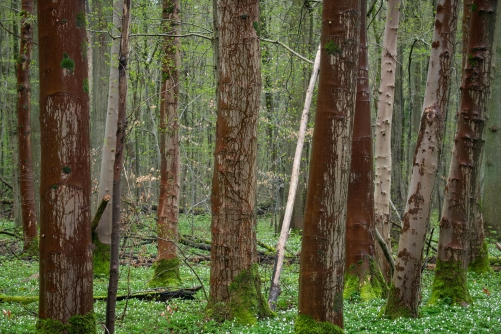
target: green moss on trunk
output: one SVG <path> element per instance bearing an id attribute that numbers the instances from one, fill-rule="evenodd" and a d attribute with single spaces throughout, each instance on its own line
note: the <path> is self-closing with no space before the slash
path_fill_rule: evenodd
<path id="1" fill-rule="evenodd" d="M 179 269 L 180 262 L 179 258 L 168 259 L 161 259 L 157 261 L 154 265 L 154 272 L 152 280 L 147 284 L 151 287 L 173 287 L 177 286 L 181 283 L 181 279 Z"/>
<path id="2" fill-rule="evenodd" d="M 493 271 L 490 264 L 488 250 L 488 246 L 485 240 L 482 244 L 480 251 L 477 257 L 470 263 L 468 267 L 469 271 L 474 272 L 477 274 L 485 274 L 492 273 Z"/>
<path id="3" fill-rule="evenodd" d="M 217 321 L 234 320 L 244 325 L 253 325 L 257 323 L 257 319 L 272 316 L 273 314 L 261 292 L 261 284 L 257 264 L 253 264 L 249 269 L 241 271 L 233 280 L 228 288 L 229 296 L 228 301 L 209 301 L 206 311 L 208 316 Z"/>
<path id="4" fill-rule="evenodd" d="M 467 304 L 471 304 L 472 300 L 469 293 L 467 283 L 467 271 L 463 268 L 461 260 L 456 261 L 444 262 L 437 258 L 434 280 L 433 280 L 431 296 L 429 301 L 429 305 L 438 304 L 442 303 L 460 305 Z"/>
<path id="5" fill-rule="evenodd" d="M 93 254 L 93 268 L 94 276 L 109 276 L 110 264 L 110 245 L 104 244 L 100 242 L 99 238 L 95 232 L 93 234 L 93 243 L 94 247 Z"/>
<path id="6" fill-rule="evenodd" d="M 388 297 L 386 304 L 381 311 L 381 316 L 391 319 L 395 319 L 401 317 L 406 318 L 417 317 L 419 314 L 413 314 L 412 310 L 411 310 L 410 306 L 402 302 L 401 298 L 399 298 L 400 294 L 395 287 L 391 284 Z"/>
<path id="7" fill-rule="evenodd" d="M 294 329 L 296 334 L 340 334 L 344 333 L 344 330 L 338 326 L 329 322 L 322 322 L 316 321 L 310 316 L 300 314 L 295 321 L 295 325 Z"/>
<path id="8" fill-rule="evenodd" d="M 38 319 L 36 326 L 36 334 L 90 334 L 97 333 L 96 328 L 96 318 L 94 312 L 90 312 L 85 315 L 77 315 L 73 316 L 69 319 L 67 325 L 58 320 L 48 319 Z"/>
<path id="9" fill-rule="evenodd" d="M 359 296 L 361 300 L 365 302 L 377 298 L 381 298 L 387 295 L 388 289 L 381 272 L 375 264 L 374 260 L 371 258 L 369 270 L 365 269 L 366 265 L 364 263 L 352 264 L 349 269 L 345 274 L 344 279 L 344 291 L 343 296 L 345 300 L 353 299 Z M 363 275 L 362 281 L 360 281 L 360 276 Z"/>

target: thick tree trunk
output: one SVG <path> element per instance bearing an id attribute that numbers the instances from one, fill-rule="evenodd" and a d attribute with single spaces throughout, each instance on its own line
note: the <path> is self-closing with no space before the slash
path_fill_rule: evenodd
<path id="1" fill-rule="evenodd" d="M 118 70 L 119 68 L 118 93 L 119 97 L 118 112 L 118 120 L 117 124 L 115 157 L 113 175 L 113 190 L 112 225 L 110 255 L 110 273 L 106 306 L 106 321 L 105 325 L 108 332 L 113 334 L 115 330 L 115 315 L 117 291 L 118 287 L 119 263 L 119 250 L 120 236 L 121 214 L 121 176 L 123 165 L 125 146 L 126 119 L 127 97 L 127 70 L 129 51 L 129 38 L 130 16 L 131 0 L 124 0 L 122 16 L 120 45 Z"/>
<path id="2" fill-rule="evenodd" d="M 31 140 L 31 108 L 30 65 L 32 53 L 32 26 L 30 22 L 31 15 L 33 15 L 33 0 L 22 0 L 20 44 L 19 55 L 17 64 L 18 114 L 18 126 L 17 130 L 18 140 L 19 176 L 24 242 L 24 252 L 30 251 L 31 246 L 37 235 L 37 219 L 35 201 L 33 171 Z"/>
<path id="3" fill-rule="evenodd" d="M 392 165 L 391 142 L 392 116 L 394 99 L 396 67 L 397 45 L 397 35 L 399 20 L 400 0 L 387 0 L 387 15 L 386 19 L 381 62 L 381 80 L 380 84 L 377 111 L 375 135 L 375 190 L 374 194 L 376 227 L 385 241 L 389 249 L 391 249 L 390 234 L 391 229 L 390 218 L 391 182 L 391 167 Z M 379 265 L 386 280 L 390 281 L 390 273 L 388 264 L 380 247 L 375 250 Z"/>
<path id="4" fill-rule="evenodd" d="M 341 1 L 323 1 L 321 44 L 320 75 L 310 169 L 302 244 L 299 284 L 299 316 L 296 322 L 296 332 L 315 332 L 310 326 L 322 321 L 318 326 L 329 326 L 332 333 L 339 331 L 343 326 L 343 275 L 345 264 L 345 236 L 346 214 L 351 155 L 352 133 L 356 93 L 359 46 L 360 18 L 360 0 Z"/>
<path id="5" fill-rule="evenodd" d="M 501 242 L 501 205 L 499 205 L 499 191 L 501 188 L 501 153 L 501 121 L 501 103 L 498 102 L 501 95 L 501 15 L 497 14 L 496 35 L 494 39 L 495 61 L 492 68 L 493 76 L 493 80 L 491 88 L 491 96 L 499 98 L 491 98 L 489 104 L 489 118 L 487 122 L 487 131 L 485 145 L 485 157 L 483 186 L 482 211 L 485 224 L 489 230 L 497 233 L 491 233 L 491 237 L 497 238 Z"/>
<path id="6" fill-rule="evenodd" d="M 115 155 L 117 136 L 116 137 L 118 117 L 118 89 L 119 69 L 117 59 L 119 53 L 120 43 L 120 39 L 114 39 L 111 44 L 110 54 L 111 64 L 109 67 L 109 81 L 105 130 L 100 162 L 101 162 L 99 183 L 98 198 L 100 199 L 106 196 L 111 196 L 113 187 L 113 170 L 115 159 Z M 93 232 L 93 243 L 95 247 L 93 253 L 94 273 L 97 275 L 102 274 L 109 275 L 109 264 L 112 226 L 112 218 L 113 198 L 111 197 L 107 206 L 100 219 L 99 223 Z M 118 28 L 120 24 L 119 11 L 121 7 L 120 1 L 116 0 L 113 3 L 113 24 L 114 30 L 118 35 Z"/>
<path id="7" fill-rule="evenodd" d="M 179 127 L 177 111 L 178 107 L 180 55 L 180 37 L 170 37 L 166 36 L 163 41 L 162 58 L 162 85 L 161 92 L 159 130 L 161 159 L 160 172 L 160 191 L 158 205 L 157 239 L 158 247 L 158 254 L 153 278 L 149 285 L 156 286 L 166 286 L 175 285 L 180 282 L 179 265 L 179 259 L 177 250 L 180 182 Z M 164 0 L 162 4 L 162 14 L 164 33 L 176 35 L 179 33 L 179 15 L 180 7 L 179 0 Z"/>
<path id="8" fill-rule="evenodd" d="M 452 63 L 454 56 L 454 47 L 459 7 L 459 0 L 438 0 L 435 20 L 435 27 L 431 53 L 428 70 L 428 75 L 420 129 L 415 152 L 411 177 L 403 222 L 398 248 L 395 270 L 385 311 L 385 315 L 391 318 L 402 316 L 407 317 L 418 317 L 418 307 L 421 299 L 420 292 L 422 257 L 425 238 L 428 227 L 432 205 L 433 192 L 439 163 L 439 148 L 442 144 L 445 115 L 448 99 L 448 93 L 451 80 Z"/>
<path id="9" fill-rule="evenodd" d="M 491 0 L 475 0 L 472 6 L 466 9 L 471 11 L 470 29 L 467 53 L 468 59 L 465 64 L 462 77 L 460 109 L 458 113 L 458 125 L 454 140 L 454 144 L 440 226 L 437 264 L 432 289 L 430 303 L 436 303 L 438 299 L 448 298 L 454 304 L 470 303 L 471 300 L 466 282 L 466 272 L 469 255 L 469 241 L 471 225 L 476 223 L 475 206 L 480 204 L 477 192 L 479 181 L 484 138 L 484 129 L 487 116 L 487 106 L 490 90 L 491 75 L 490 71 L 496 14 L 497 1 Z"/>
<path id="10" fill-rule="evenodd" d="M 256 197 L 257 120 L 260 104 L 261 76 L 260 71 L 260 46 L 257 31 L 259 24 L 259 0 L 218 0 L 216 6 L 216 33 L 218 45 L 216 50 L 217 64 L 217 122 L 214 173 L 212 187 L 212 236 L 210 286 L 210 296 L 207 308 L 208 315 L 218 320 L 233 319 L 245 323 L 254 323 L 256 318 L 269 315 L 269 309 L 260 289 L 260 280 L 257 270 L 255 201 Z"/>
<path id="11" fill-rule="evenodd" d="M 61 0 L 56 4 L 46 1 L 38 3 L 38 15 L 40 62 L 40 113 L 42 152 L 41 179 L 40 250 L 40 295 L 38 329 L 46 333 L 81 332 L 90 333 L 95 332 L 95 320 L 93 312 L 92 275 L 92 249 L 90 227 L 90 198 L 89 105 L 87 72 L 86 17 L 83 1 Z"/>
<path id="12" fill-rule="evenodd" d="M 309 86 L 307 91 L 303 110 L 301 118 L 300 126 L 291 175 L 287 202 L 279 240 L 277 247 L 277 251 L 275 263 L 268 302 L 272 310 L 275 310 L 278 297 L 280 293 L 280 288 L 279 284 L 285 253 L 285 245 L 287 241 L 290 230 L 291 220 L 299 180 L 300 166 L 306 131 L 308 123 L 309 111 L 311 104 L 313 93 L 319 70 L 320 62 L 320 48 L 319 46 L 315 60 Z"/>
<path id="13" fill-rule="evenodd" d="M 348 188 L 348 199 L 346 229 L 346 265 L 344 298 L 349 298 L 358 293 L 363 301 L 375 298 L 380 298 L 387 291 L 387 287 L 375 259 L 374 220 L 374 184 L 371 117 L 367 43 L 366 22 L 366 0 L 361 2 L 361 20 L 360 45 L 357 84 L 356 108 L 353 129 L 352 152 L 350 172 L 351 175 Z"/>

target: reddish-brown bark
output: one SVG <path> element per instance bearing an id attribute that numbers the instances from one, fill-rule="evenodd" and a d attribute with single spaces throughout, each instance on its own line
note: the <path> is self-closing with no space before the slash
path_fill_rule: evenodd
<path id="1" fill-rule="evenodd" d="M 345 237 L 346 213 L 351 154 L 353 120 L 355 105 L 359 48 L 360 14 L 360 1 L 323 1 L 321 44 L 320 74 L 310 168 L 303 233 L 299 285 L 299 316 L 311 316 L 315 321 L 330 322 L 340 327 L 343 327 L 343 275 L 345 264 Z"/>
<path id="2" fill-rule="evenodd" d="M 17 131 L 18 139 L 18 148 L 20 187 L 21 207 L 23 228 L 24 244 L 24 251 L 28 251 L 32 241 L 37 237 L 37 220 L 35 202 L 33 179 L 32 151 L 30 142 L 31 134 L 31 121 L 30 116 L 31 110 L 30 105 L 31 101 L 30 66 L 32 51 L 32 28 L 30 20 L 33 13 L 33 0 L 22 0 L 20 43 L 20 52 L 17 64 L 18 112 L 18 127 Z"/>
<path id="3" fill-rule="evenodd" d="M 378 266 L 371 265 L 371 261 L 375 261 L 374 220 L 374 201 L 372 136 L 369 81 L 368 74 L 368 62 L 366 20 L 366 1 L 362 1 L 361 10 L 360 44 L 357 85 L 356 109 L 353 128 L 352 151 L 350 171 L 351 175 L 348 188 L 348 196 L 346 228 L 346 268 L 352 274 L 357 276 L 360 282 L 365 281 L 367 277 L 376 279 L 376 275 L 372 275 L 371 269 Z"/>
<path id="4" fill-rule="evenodd" d="M 447 278 L 447 272 L 441 272 L 440 268 L 450 269 L 453 265 L 462 269 L 462 279 L 449 280 L 446 284 L 451 285 L 463 284 L 455 289 L 448 290 L 460 293 L 466 291 L 463 295 L 467 296 L 467 285 L 462 283 L 466 281 L 466 267 L 468 263 L 468 253 L 471 224 L 476 223 L 475 208 L 479 203 L 477 188 L 479 181 L 484 138 L 484 129 L 487 116 L 487 104 L 490 93 L 492 50 L 497 4 L 496 0 L 475 0 L 470 8 L 471 14 L 467 56 L 462 76 L 460 108 L 458 113 L 457 130 L 455 135 L 448 180 L 446 188 L 443 209 L 443 215 L 440 222 L 440 233 L 438 251 L 437 269 L 435 273 L 435 282 L 438 277 L 442 279 Z M 468 302 L 470 300 L 457 300 L 456 296 L 448 296 L 457 303 Z M 432 297 L 443 292 L 436 290 L 434 284 Z"/>
<path id="5" fill-rule="evenodd" d="M 90 189 L 89 126 L 89 97 L 87 91 L 87 51 L 84 1 L 61 0 L 56 3 L 47 1 L 38 2 L 40 93 L 41 165 L 40 195 L 41 199 L 40 214 L 40 290 L 39 315 L 40 320 L 51 319 L 67 323 L 71 316 L 86 315 L 93 310 L 92 265 L 92 251 L 90 225 Z"/>
<path id="6" fill-rule="evenodd" d="M 179 52 L 180 42 L 179 37 L 166 37 L 164 39 L 162 67 L 162 81 L 160 112 L 160 122 L 159 129 L 161 161 L 160 172 L 160 187 L 157 230 L 158 236 L 158 259 L 164 259 L 169 260 L 177 257 L 176 243 L 178 236 L 178 228 L 180 177 L 180 163 L 178 137 L 178 130 L 179 126 L 177 112 L 179 88 L 179 76 L 180 56 Z M 177 34 L 179 30 L 179 13 L 180 9 L 179 0 L 164 0 L 162 14 L 165 33 Z"/>

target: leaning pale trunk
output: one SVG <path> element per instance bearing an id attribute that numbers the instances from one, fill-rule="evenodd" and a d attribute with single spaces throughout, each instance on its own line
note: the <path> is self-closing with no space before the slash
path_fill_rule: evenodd
<path id="1" fill-rule="evenodd" d="M 179 88 L 179 72 L 180 60 L 179 47 L 180 42 L 179 37 L 173 37 L 165 36 L 163 42 L 162 55 L 162 81 L 159 129 L 161 159 L 160 170 L 160 190 L 158 206 L 157 238 L 158 252 L 154 275 L 150 285 L 159 286 L 166 286 L 175 285 L 180 281 L 179 268 L 179 261 L 177 249 L 180 181 L 180 162 L 178 136 L 178 119 L 177 112 Z M 179 31 L 179 13 L 180 9 L 179 0 L 164 0 L 162 12 L 164 31 L 176 35 Z"/>
<path id="2" fill-rule="evenodd" d="M 348 185 L 350 174 L 352 133 L 355 105 L 359 46 L 360 16 L 360 0 L 348 1 L 323 1 L 321 45 L 320 74 L 312 149 L 301 252 L 299 286 L 299 316 L 296 322 L 296 332 L 317 332 L 312 326 L 327 327 L 333 333 L 339 332 L 343 325 L 343 275 L 345 264 L 345 232 Z"/>
<path id="3" fill-rule="evenodd" d="M 451 80 L 452 63 L 454 56 L 454 47 L 458 13 L 459 9 L 458 0 L 438 0 L 435 20 L 435 27 L 428 71 L 428 75 L 420 127 L 412 168 L 412 172 L 403 220 L 403 225 L 398 246 L 398 252 L 390 292 L 385 310 L 385 315 L 392 318 L 400 316 L 417 317 L 420 298 L 420 290 L 422 257 L 425 237 L 428 227 L 432 203 L 432 196 L 438 169 L 439 157 L 439 148 L 442 144 L 445 117 L 444 116 L 448 101 L 448 92 Z"/>
<path id="4" fill-rule="evenodd" d="M 208 315 L 219 320 L 232 319 L 244 323 L 255 323 L 257 317 L 269 315 L 269 309 L 260 289 L 260 280 L 257 272 L 256 225 L 255 207 L 256 195 L 257 137 L 257 122 L 260 103 L 261 80 L 260 65 L 260 46 L 257 31 L 259 27 L 259 0 L 218 0 L 216 4 L 216 21 L 215 27 L 218 55 L 216 55 L 217 79 L 217 118 L 215 158 L 212 187 L 212 246 L 211 250 L 210 295 L 207 311 Z"/>
<path id="5" fill-rule="evenodd" d="M 456 304 L 470 303 L 471 299 L 466 282 L 466 268 L 468 264 L 468 250 L 471 224 L 476 222 L 474 205 L 480 205 L 477 190 L 480 174 L 482 150 L 483 150 L 485 121 L 487 117 L 487 105 L 490 93 L 492 48 L 495 26 L 497 1 L 492 0 L 488 1 L 474 0 L 472 6 L 465 10 L 471 10 L 471 16 L 467 56 L 462 76 L 460 109 L 458 113 L 458 121 L 445 195 L 440 226 L 440 232 L 437 263 L 432 289 L 430 303 L 434 303 L 438 300 L 446 298 Z"/>
<path id="6" fill-rule="evenodd" d="M 40 53 L 40 106 L 41 152 L 42 158 L 40 188 L 40 291 L 38 329 L 45 333 L 59 333 L 63 324 L 68 332 L 89 333 L 95 332 L 95 321 L 93 311 L 92 249 L 90 227 L 90 192 L 89 111 L 88 80 L 87 76 L 86 21 L 84 2 L 72 0 L 63 0 L 56 3 L 46 1 L 38 2 L 38 42 Z"/>
<path id="7" fill-rule="evenodd" d="M 391 228 L 389 216 L 390 211 L 391 181 L 391 168 L 392 164 L 391 155 L 391 140 L 392 118 L 394 98 L 396 67 L 397 45 L 397 34 L 399 22 L 400 0 L 387 0 L 387 14 L 384 33 L 381 63 L 381 80 L 379 90 L 375 134 L 375 146 L 374 150 L 375 164 L 375 189 L 374 193 L 375 211 L 375 218 L 376 226 L 387 245 L 391 250 L 390 236 Z M 378 262 L 385 278 L 388 282 L 390 278 L 389 266 L 383 252 L 379 246 L 376 250 Z"/>

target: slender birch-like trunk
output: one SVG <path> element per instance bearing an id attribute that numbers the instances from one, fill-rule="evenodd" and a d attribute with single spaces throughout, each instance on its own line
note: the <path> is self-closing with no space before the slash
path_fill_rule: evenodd
<path id="1" fill-rule="evenodd" d="M 484 129 L 487 116 L 487 106 L 490 93 L 492 49 L 495 28 L 497 1 L 493 0 L 474 0 L 472 6 L 466 9 L 471 11 L 470 27 L 466 61 L 462 76 L 460 108 L 458 114 L 458 120 L 445 195 L 440 226 L 437 262 L 430 300 L 430 303 L 436 303 L 440 299 L 448 298 L 453 304 L 472 303 L 466 280 L 466 274 L 469 257 L 469 248 L 471 224 L 476 223 L 475 206 L 480 204 L 477 189 L 479 181 L 484 139 Z"/>
<path id="2" fill-rule="evenodd" d="M 345 235 L 348 186 L 350 171 L 353 122 L 355 110 L 359 49 L 360 15 L 360 0 L 348 1 L 324 1 L 322 15 L 320 73 L 315 121 L 303 233 L 299 282 L 299 315 L 296 321 L 296 333 L 324 333 L 326 326 L 332 334 L 339 332 L 343 326 L 343 276 L 345 264 Z"/>
<path id="3" fill-rule="evenodd" d="M 282 270 L 285 252 L 285 247 L 288 237 L 296 194 L 299 176 L 299 171 L 309 114 L 313 93 L 319 70 L 320 62 L 320 45 L 315 58 L 315 59 L 308 89 L 306 93 L 305 103 L 300 122 L 300 126 L 291 175 L 287 202 L 279 240 L 277 247 L 277 252 L 274 269 L 272 277 L 268 303 L 271 309 L 275 310 L 278 297 L 281 291 L 279 285 L 281 272 Z"/>
<path id="4" fill-rule="evenodd" d="M 459 0 L 438 0 L 435 21 L 435 27 L 428 70 L 428 75 L 423 107 L 420 129 L 413 160 L 411 177 L 398 248 L 398 252 L 390 291 L 385 310 L 385 316 L 395 318 L 400 316 L 409 317 L 418 317 L 418 308 L 420 301 L 421 270 L 425 238 L 429 223 L 432 206 L 432 200 L 439 161 L 440 148 L 442 144 L 445 116 L 448 100 L 448 94 L 451 78 L 452 65 L 455 51 L 455 39 L 459 6 Z"/>
<path id="5" fill-rule="evenodd" d="M 389 249 L 391 249 L 390 234 L 391 230 L 390 217 L 391 183 L 391 168 L 392 164 L 391 151 L 391 140 L 392 118 L 395 89 L 396 61 L 397 51 L 397 41 L 400 11 L 400 0 L 387 0 L 387 13 L 383 41 L 383 47 L 381 61 L 381 80 L 379 88 L 375 134 L 375 146 L 374 150 L 375 166 L 375 188 L 374 195 L 376 227 L 385 241 Z M 388 282 L 390 279 L 390 273 L 389 266 L 380 247 L 376 248 L 377 259 L 384 277 Z"/>

